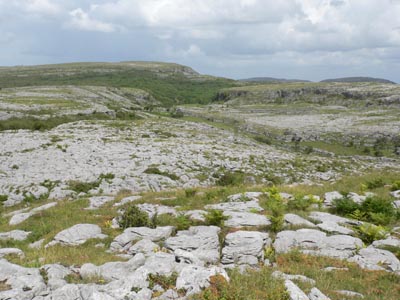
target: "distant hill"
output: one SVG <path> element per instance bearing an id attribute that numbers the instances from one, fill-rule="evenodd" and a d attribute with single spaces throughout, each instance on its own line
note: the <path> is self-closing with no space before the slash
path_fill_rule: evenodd
<path id="1" fill-rule="evenodd" d="M 396 84 L 395 82 L 385 79 L 369 77 L 343 77 L 345 78 L 327 79 L 320 82 L 346 82 L 350 83 L 355 82 L 370 82 L 381 83 Z"/>
<path id="2" fill-rule="evenodd" d="M 204 75 L 198 73 L 189 67 L 173 63 L 151 62 L 139 62 L 129 61 L 116 63 L 98 62 L 72 63 L 30 66 L 0 67 L 0 88 L 40 86 L 98 86 L 118 88 L 133 88 L 140 89 L 146 92 L 164 106 L 170 106 L 187 103 L 209 103 L 218 91 L 222 89 L 239 85 L 236 81 L 229 79 Z"/>
<path id="3" fill-rule="evenodd" d="M 287 79 L 268 77 L 253 77 L 255 78 L 241 79 L 238 81 L 247 82 L 253 82 L 272 83 L 277 83 L 294 82 L 311 82 L 307 80 L 293 79 Z"/>

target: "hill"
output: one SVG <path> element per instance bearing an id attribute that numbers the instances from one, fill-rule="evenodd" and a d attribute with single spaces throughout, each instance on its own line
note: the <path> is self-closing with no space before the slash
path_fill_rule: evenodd
<path id="1" fill-rule="evenodd" d="M 327 79 L 320 82 L 338 82 L 347 83 L 366 82 L 385 83 L 392 84 L 396 84 L 395 82 L 385 79 L 369 77 L 343 77 L 345 78 Z"/>
<path id="2" fill-rule="evenodd" d="M 38 86 L 60 86 L 64 85 L 85 86 L 100 86 L 120 88 L 134 88 L 143 90 L 147 92 L 164 106 L 168 107 L 176 104 L 189 103 L 208 103 L 219 89 L 236 85 L 235 81 L 228 79 L 209 76 L 201 75 L 189 67 L 171 63 L 149 62 L 130 62 L 108 63 L 92 62 L 90 63 L 76 63 L 30 66 L 4 67 L 0 68 L 0 88 Z"/>
<path id="3" fill-rule="evenodd" d="M 260 83 L 278 83 L 297 82 L 311 82 L 307 80 L 295 79 L 286 79 L 270 77 L 253 77 L 255 78 L 242 79 L 238 80 L 243 82 Z"/>

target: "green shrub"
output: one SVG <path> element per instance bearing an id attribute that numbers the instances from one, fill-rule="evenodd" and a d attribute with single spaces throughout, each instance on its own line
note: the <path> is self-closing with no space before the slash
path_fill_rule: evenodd
<path id="1" fill-rule="evenodd" d="M 334 212 L 340 214 L 345 215 L 349 215 L 353 213 L 357 210 L 360 210 L 360 205 L 355 202 L 351 199 L 347 197 L 344 197 L 340 199 L 336 199 L 333 201 L 334 209 L 333 207 Z"/>
<path id="2" fill-rule="evenodd" d="M 267 200 L 266 205 L 267 208 L 270 213 L 271 229 L 273 232 L 277 232 L 281 230 L 282 230 L 284 223 L 284 214 L 286 209 L 286 205 L 284 204 L 283 200 L 275 186 L 270 188 L 265 191 L 269 195 Z"/>
<path id="3" fill-rule="evenodd" d="M 96 188 L 101 184 L 97 181 L 90 182 L 86 182 L 76 181 L 73 180 L 68 182 L 68 189 L 72 190 L 79 194 L 80 193 L 87 193 L 91 190 Z"/>
<path id="4" fill-rule="evenodd" d="M 205 216 L 205 221 L 207 225 L 210 225 L 222 227 L 224 226 L 224 221 L 228 219 L 228 217 L 223 215 L 223 211 L 217 210 L 210 210 L 207 214 L 203 215 Z"/>
<path id="5" fill-rule="evenodd" d="M 392 200 L 375 197 L 368 197 L 361 205 L 361 211 L 368 213 L 370 221 L 377 223 L 381 225 L 385 225 L 388 224 L 396 218 L 396 211 L 392 204 Z"/>
<path id="6" fill-rule="evenodd" d="M 8 200 L 8 195 L 0 195 L 0 203 L 4 202 Z"/>
<path id="7" fill-rule="evenodd" d="M 197 191 L 196 189 L 185 189 L 185 197 L 188 198 L 194 197 L 196 195 Z"/>
<path id="8" fill-rule="evenodd" d="M 391 190 L 394 191 L 400 190 L 400 180 L 396 181 L 392 184 Z"/>
<path id="9" fill-rule="evenodd" d="M 239 185 L 243 184 L 245 176 L 246 175 L 242 172 L 235 171 L 237 172 L 228 172 L 224 173 L 221 177 L 220 176 L 216 182 L 216 185 L 223 186 L 228 186 Z"/>
<path id="10" fill-rule="evenodd" d="M 178 273 L 175 272 L 170 275 L 171 276 L 155 274 L 149 274 L 148 276 L 149 286 L 152 290 L 156 285 L 162 286 L 163 290 L 174 289 L 176 284 L 176 281 L 178 277 Z"/>
<path id="11" fill-rule="evenodd" d="M 166 172 L 164 172 L 155 167 L 149 167 L 143 172 L 147 174 L 152 174 L 164 176 L 169 178 L 173 180 L 179 180 L 179 177 L 177 175 Z"/>
<path id="12" fill-rule="evenodd" d="M 382 178 L 377 178 L 377 179 L 369 181 L 366 182 L 366 187 L 369 189 L 374 189 L 382 187 L 386 184 L 385 183 Z"/>
<path id="13" fill-rule="evenodd" d="M 121 228 L 125 229 L 131 227 L 146 227 L 151 225 L 147 213 L 141 210 L 135 205 L 131 205 L 126 208 L 119 221 L 119 224 Z"/>
<path id="14" fill-rule="evenodd" d="M 288 209 L 291 210 L 307 210 L 314 202 L 312 197 L 307 197 L 299 196 L 301 197 L 296 196 L 295 199 L 288 201 Z"/>
<path id="15" fill-rule="evenodd" d="M 357 227 L 357 231 L 359 235 L 360 238 L 365 242 L 369 244 L 376 240 L 386 239 L 388 232 L 384 227 L 377 225 L 379 226 L 370 223 L 364 222 L 363 224 Z"/>

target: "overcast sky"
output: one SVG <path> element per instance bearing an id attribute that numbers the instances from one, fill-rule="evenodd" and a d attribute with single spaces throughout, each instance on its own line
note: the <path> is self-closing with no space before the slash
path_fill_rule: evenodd
<path id="1" fill-rule="evenodd" d="M 264 76 L 318 80 L 326 78 L 350 76 L 366 76 L 383 77 L 400 83 L 400 0 L 92 0 L 0 0 L 0 65 L 25 65 L 81 61 L 111 61 L 142 60 L 175 62 L 188 65 L 202 73 L 237 78 Z"/>

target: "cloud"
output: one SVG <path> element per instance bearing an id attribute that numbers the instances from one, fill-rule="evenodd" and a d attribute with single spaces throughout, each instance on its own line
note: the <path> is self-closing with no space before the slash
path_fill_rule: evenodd
<path id="1" fill-rule="evenodd" d="M 106 33 L 110 33 L 116 31 L 116 26 L 112 24 L 100 21 L 93 19 L 86 13 L 80 8 L 79 8 L 70 12 L 71 19 L 68 23 L 68 25 L 72 28 L 87 31 L 96 31 Z"/>
<path id="2" fill-rule="evenodd" d="M 327 64 L 332 69 L 361 71 L 374 67 L 380 70 L 388 69 L 387 74 L 395 74 L 394 67 L 400 66 L 400 0 L 211 0 L 12 0 L 0 0 L 0 27 L 3 34 L 0 51 L 0 64 L 19 63 L 18 58 L 28 60 L 37 55 L 32 61 L 66 59 L 61 48 L 53 45 L 79 45 L 79 51 L 70 51 L 68 60 L 94 59 L 109 60 L 131 59 L 138 60 L 168 60 L 189 64 L 206 73 L 237 76 L 242 73 L 268 70 L 291 73 L 292 68 L 297 70 L 306 69 L 309 76 L 313 72 L 325 72 Z M 105 41 L 112 41 L 107 47 L 105 52 Z M 51 47 L 51 58 L 47 51 Z M 28 52 L 31 56 L 24 56 Z"/>

